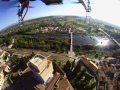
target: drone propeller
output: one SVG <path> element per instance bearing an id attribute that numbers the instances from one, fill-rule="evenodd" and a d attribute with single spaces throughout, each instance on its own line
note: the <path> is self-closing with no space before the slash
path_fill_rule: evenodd
<path id="1" fill-rule="evenodd" d="M 40 0 L 47 5 L 51 5 L 62 4 L 63 2 L 63 0 Z"/>
<path id="2" fill-rule="evenodd" d="M 78 2 L 72 2 L 78 4 L 82 4 L 86 11 L 87 13 L 87 5 L 84 3 L 86 2 L 82 0 L 78 0 Z"/>
<path id="3" fill-rule="evenodd" d="M 83 3 L 85 1 L 81 0 L 76 1 L 78 2 L 72 2 L 75 3 Z"/>

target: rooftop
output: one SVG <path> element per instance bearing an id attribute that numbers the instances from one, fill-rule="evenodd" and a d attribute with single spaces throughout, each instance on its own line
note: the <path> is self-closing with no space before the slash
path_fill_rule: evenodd
<path id="1" fill-rule="evenodd" d="M 32 76 L 37 75 L 37 80 L 35 77 L 34 79 L 38 81 L 39 80 L 43 80 L 44 82 L 45 83 L 40 83 L 40 82 L 34 86 L 35 90 L 56 90 L 54 89 L 59 90 L 73 90 L 73 89 L 66 76 L 64 72 L 58 67 L 56 63 L 48 60 L 48 58 L 37 54 L 38 55 L 36 55 L 29 61 L 28 66 L 31 70 L 33 74 Z"/>
<path id="2" fill-rule="evenodd" d="M 39 74 L 41 78 L 42 78 L 45 83 L 46 83 L 46 81 L 52 77 L 53 77 L 53 73 L 54 69 L 53 71 L 53 65 L 51 61 L 47 60 L 48 59 L 43 56 L 39 55 L 35 55 L 30 61 L 28 64 L 28 65 L 31 69 L 31 70 L 37 74 Z"/>

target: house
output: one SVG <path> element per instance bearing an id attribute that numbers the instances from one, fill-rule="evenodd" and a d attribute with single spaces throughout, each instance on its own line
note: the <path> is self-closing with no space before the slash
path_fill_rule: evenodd
<path id="1" fill-rule="evenodd" d="M 2 86 L 3 86 L 5 80 L 4 76 L 3 71 L 0 70 L 0 90 L 2 90 Z"/>
<path id="2" fill-rule="evenodd" d="M 59 67 L 56 63 L 49 60 L 48 59 L 48 58 L 42 55 L 38 54 L 36 55 L 32 58 L 31 58 L 27 64 L 28 68 L 27 69 L 23 71 L 25 75 L 25 72 L 29 72 L 31 70 L 33 74 L 34 79 L 38 81 L 39 81 L 39 85 L 38 83 L 35 87 L 34 85 L 35 90 L 73 90 L 73 88 L 67 78 L 66 75 Z"/>
<path id="3" fill-rule="evenodd" d="M 28 64 L 27 64 L 30 69 L 31 69 L 34 74 L 34 77 L 41 83 L 47 84 L 45 83 L 48 83 L 46 82 L 50 80 L 49 79 L 53 77 L 53 66 L 51 61 L 47 60 L 47 58 L 41 55 L 35 55 L 29 62 Z"/>
<path id="4" fill-rule="evenodd" d="M 87 66 L 94 72 L 97 73 L 98 69 L 98 66 L 92 61 L 88 58 L 84 56 L 81 56 L 81 61 Z"/>

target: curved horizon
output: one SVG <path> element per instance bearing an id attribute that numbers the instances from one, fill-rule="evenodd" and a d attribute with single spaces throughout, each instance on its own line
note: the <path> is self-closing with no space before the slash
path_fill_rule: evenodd
<path id="1" fill-rule="evenodd" d="M 84 16 L 85 18 L 86 14 L 86 13 L 83 6 L 80 4 L 73 4 L 73 0 L 62 0 L 64 1 L 63 4 L 59 5 L 53 5 L 47 6 L 43 3 L 42 2 L 37 0 L 38 1 L 30 2 L 30 6 L 33 6 L 34 8 L 29 9 L 27 16 L 25 17 L 25 21 L 28 20 L 29 20 L 42 17 L 51 16 L 61 15 L 70 16 L 78 16 L 82 17 Z M 91 16 L 94 20 L 95 19 L 112 24 L 116 26 L 119 26 L 120 28 L 120 21 L 119 19 L 120 13 L 118 12 L 120 8 L 120 4 L 119 0 L 91 0 L 91 5 L 92 9 Z M 14 7 L 16 4 L 13 6 L 9 3 L 11 2 L 3 3 L 0 1 L 0 10 L 3 12 L 0 12 L 1 19 L 0 22 L 0 30 L 1 30 L 9 26 L 18 22 L 18 19 L 16 14 L 17 12 L 17 8 Z M 75 2 L 78 0 L 74 0 Z M 14 13 L 11 13 L 12 12 Z"/>
<path id="2" fill-rule="evenodd" d="M 55 15 L 51 16 L 46 16 L 34 18 L 28 19 L 23 22 L 30 21 L 36 19 L 44 18 L 51 17 L 77 17 L 85 19 L 87 17 L 83 16 L 78 16 L 68 15 L 70 16 L 66 15 Z M 111 23 L 104 21 L 96 19 L 95 18 L 91 18 L 91 19 L 96 21 L 97 23 L 97 20 L 99 21 L 98 22 L 102 22 L 108 25 L 108 24 L 111 25 L 112 25 L 116 27 L 120 28 L 120 26 L 115 25 Z M 16 25 L 20 23 L 16 22 L 14 23 L 13 23 L 7 26 L 0 30 L 1 31 L 2 31 L 8 28 L 14 26 L 12 25 Z"/>

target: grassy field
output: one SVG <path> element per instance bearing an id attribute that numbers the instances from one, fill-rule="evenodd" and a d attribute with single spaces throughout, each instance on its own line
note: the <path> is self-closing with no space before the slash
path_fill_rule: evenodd
<path id="1" fill-rule="evenodd" d="M 69 61 L 69 57 L 67 57 L 67 53 L 55 53 L 50 51 L 46 52 L 44 52 L 40 50 L 26 49 L 12 49 L 14 53 L 15 51 L 15 54 L 18 54 L 28 56 L 33 53 L 32 52 L 36 53 L 34 54 L 41 54 L 47 57 L 48 56 L 50 55 L 49 59 L 51 60 L 62 61 L 64 64 L 68 59 Z"/>

